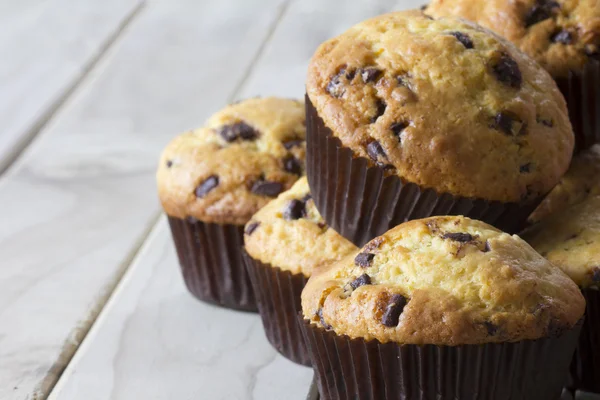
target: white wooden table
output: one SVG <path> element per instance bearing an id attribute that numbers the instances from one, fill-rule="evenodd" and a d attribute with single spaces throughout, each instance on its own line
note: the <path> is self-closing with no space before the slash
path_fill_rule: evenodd
<path id="1" fill-rule="evenodd" d="M 162 147 L 178 132 L 201 125 L 209 115 L 232 100 L 261 94 L 302 98 L 306 65 L 318 44 L 361 20 L 387 11 L 418 7 L 422 0 L 101 0 L 0 0 L 0 399 L 304 399 L 313 375 L 310 369 L 294 365 L 276 354 L 266 341 L 258 315 L 220 309 L 194 300 L 184 289 L 168 228 L 157 201 L 154 179 L 156 161 Z"/>

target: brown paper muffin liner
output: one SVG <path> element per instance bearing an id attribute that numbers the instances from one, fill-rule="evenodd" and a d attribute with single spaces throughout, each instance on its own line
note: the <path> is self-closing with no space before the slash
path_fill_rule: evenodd
<path id="1" fill-rule="evenodd" d="M 575 152 L 587 149 L 596 143 L 600 143 L 600 60 L 590 60 L 585 66 L 581 72 L 570 72 L 568 77 L 556 79 L 556 83 L 564 96 L 566 100 L 570 118 L 575 135 Z"/>
<path id="2" fill-rule="evenodd" d="M 489 400 L 559 400 L 567 377 L 569 366 L 581 327 L 581 323 L 557 337 L 511 343 L 460 346 L 404 345 L 350 338 L 316 326 L 299 316 L 300 323 L 314 369 L 321 400 L 348 400 L 352 399 L 371 400 L 411 399 L 468 400 L 482 399 Z"/>
<path id="3" fill-rule="evenodd" d="M 354 156 L 352 150 L 345 148 L 326 126 L 306 95 L 307 144 L 307 177 L 315 205 L 328 225 L 355 244 L 360 247 L 375 237 L 406 221 L 438 215 L 461 215 L 486 222 L 509 233 L 517 233 L 524 227 L 528 217 L 541 201 L 543 197 L 527 203 L 508 203 L 456 196 L 446 193 L 438 193 L 432 189 L 425 189 L 413 183 L 404 182 L 397 176 L 386 176 L 384 168 L 377 166 L 370 166 L 367 159 Z"/>
<path id="4" fill-rule="evenodd" d="M 189 291 L 197 298 L 203 301 L 234 309 L 248 311 L 257 311 L 257 307 L 249 277 L 245 268 L 242 256 L 243 236 L 243 226 L 224 224 L 213 224 L 195 220 L 190 221 L 169 216 L 168 218 L 185 283 Z"/>
<path id="5" fill-rule="evenodd" d="M 569 388 L 600 394 L 600 290 L 589 288 L 582 291 L 586 301 L 586 316 L 579 339 L 578 346 L 574 355 L 570 370 Z"/>
<path id="6" fill-rule="evenodd" d="M 310 366 L 310 360 L 307 354 L 303 336 L 299 328 L 297 318 L 298 313 L 301 309 L 301 293 L 308 279 L 302 274 L 292 274 L 292 273 L 254 259 L 244 251 L 244 257 L 246 261 L 246 266 L 253 286 L 265 332 L 269 341 L 276 350 L 285 357 L 294 362 L 303 365 Z"/>

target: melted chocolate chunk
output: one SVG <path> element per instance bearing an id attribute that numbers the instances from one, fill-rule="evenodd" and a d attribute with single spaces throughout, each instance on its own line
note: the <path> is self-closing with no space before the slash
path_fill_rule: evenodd
<path id="1" fill-rule="evenodd" d="M 466 49 L 473 49 L 474 45 L 471 39 L 468 35 L 461 32 L 456 31 L 454 32 L 450 32 L 450 35 L 454 36 Z"/>
<path id="2" fill-rule="evenodd" d="M 545 126 L 549 127 L 553 127 L 554 125 L 554 121 L 550 118 L 551 119 L 546 119 L 538 116 L 536 119 L 536 122 L 540 123 Z"/>
<path id="3" fill-rule="evenodd" d="M 247 235 L 252 235 L 253 232 L 259 227 L 260 223 L 261 222 L 251 222 L 246 226 L 245 233 Z"/>
<path id="4" fill-rule="evenodd" d="M 284 219 L 289 220 L 297 220 L 306 216 L 306 211 L 305 204 L 302 200 L 292 199 L 287 205 L 284 211 L 283 210 L 283 215 Z"/>
<path id="5" fill-rule="evenodd" d="M 301 139 L 292 139 L 281 143 L 288 150 L 292 149 L 294 147 L 301 147 L 304 143 L 305 141 Z"/>
<path id="6" fill-rule="evenodd" d="M 173 164 L 174 163 L 170 160 L 167 160 L 166 162 L 166 166 L 167 168 L 171 168 Z"/>
<path id="7" fill-rule="evenodd" d="M 237 123 L 225 125 L 218 129 L 218 134 L 227 142 L 233 142 L 239 139 L 244 140 L 253 140 L 257 138 L 259 134 L 254 128 L 242 121 Z"/>
<path id="8" fill-rule="evenodd" d="M 409 81 L 410 77 L 408 73 L 400 75 L 399 74 L 396 78 L 397 81 L 400 86 L 409 87 Z"/>
<path id="9" fill-rule="evenodd" d="M 344 78 L 350 80 L 355 76 L 351 72 L 351 78 L 346 75 L 346 68 L 341 68 L 337 74 L 332 77 L 326 88 L 327 92 L 334 97 L 338 98 L 342 97 L 345 92 L 345 86 L 346 82 L 344 82 Z"/>
<path id="10" fill-rule="evenodd" d="M 441 237 L 444 239 L 450 239 L 450 240 L 462 243 L 467 243 L 473 241 L 473 236 L 468 233 L 450 232 L 448 233 L 444 233 Z"/>
<path id="11" fill-rule="evenodd" d="M 378 98 L 376 101 L 375 105 L 376 109 L 376 114 L 371 118 L 370 122 L 372 123 L 376 122 L 378 118 L 384 115 L 387 105 L 383 100 Z"/>
<path id="12" fill-rule="evenodd" d="M 216 188 L 219 184 L 219 177 L 215 175 L 212 175 L 205 180 L 200 183 L 195 190 L 196 197 L 201 198 L 205 197 L 209 192 Z"/>
<path id="13" fill-rule="evenodd" d="M 484 248 L 483 252 L 487 252 L 491 251 L 491 247 L 489 243 L 490 242 L 486 240 L 484 247 Z"/>
<path id="14" fill-rule="evenodd" d="M 522 84 L 522 75 L 519 67 L 517 63 L 510 55 L 506 53 L 502 53 L 499 58 L 492 66 L 492 70 L 497 79 L 504 84 L 516 89 L 520 88 Z"/>
<path id="15" fill-rule="evenodd" d="M 501 112 L 496 115 L 494 122 L 493 128 L 499 130 L 508 135 L 516 136 L 519 135 L 524 135 L 526 132 L 527 125 L 511 112 Z"/>
<path id="16" fill-rule="evenodd" d="M 369 268 L 375 256 L 375 254 L 371 253 L 360 253 L 355 257 L 354 261 L 355 265 L 359 266 L 363 268 Z"/>
<path id="17" fill-rule="evenodd" d="M 301 164 L 296 158 L 292 156 L 288 156 L 283 160 L 283 164 L 285 171 L 299 176 L 302 175 L 302 168 Z"/>
<path id="18" fill-rule="evenodd" d="M 498 327 L 494 324 L 488 321 L 487 320 L 484 324 L 487 330 L 488 334 L 488 335 L 493 336 L 497 333 L 498 329 Z"/>
<path id="19" fill-rule="evenodd" d="M 377 141 L 371 141 L 367 146 L 367 153 L 372 160 L 375 161 L 379 164 L 381 159 L 386 160 L 387 156 L 383 148 L 379 142 Z"/>
<path id="20" fill-rule="evenodd" d="M 382 74 L 381 70 L 375 67 L 367 67 L 360 70 L 360 76 L 361 76 L 364 83 L 371 83 L 375 82 L 380 78 Z"/>
<path id="21" fill-rule="evenodd" d="M 283 184 L 279 182 L 275 182 L 267 181 L 260 179 L 253 184 L 251 189 L 252 193 L 259 195 L 270 197 L 275 197 L 282 192 L 283 188 Z"/>
<path id="22" fill-rule="evenodd" d="M 555 1 L 542 0 L 538 0 L 531 10 L 525 15 L 525 23 L 526 27 L 529 27 L 540 22 L 552 17 L 555 9 L 560 8 L 560 5 Z"/>
<path id="23" fill-rule="evenodd" d="M 572 43 L 574 38 L 573 37 L 572 33 L 567 30 L 561 30 L 559 31 L 554 33 L 551 37 L 551 41 L 555 43 L 559 43 L 563 44 L 568 45 Z"/>
<path id="24" fill-rule="evenodd" d="M 407 304 L 407 299 L 403 296 L 399 294 L 394 294 L 391 298 L 381 319 L 381 323 L 387 327 L 394 327 L 398 325 L 400 317 L 404 309 Z"/>
<path id="25" fill-rule="evenodd" d="M 390 128 L 392 132 L 399 142 L 401 142 L 401 135 L 404 130 L 409 126 L 409 122 L 397 122 L 390 125 Z"/>
<path id="26" fill-rule="evenodd" d="M 371 280 L 370 276 L 365 273 L 360 276 L 351 282 L 350 281 L 350 285 L 352 288 L 354 290 L 361 286 L 365 285 L 369 285 L 371 284 Z"/>
<path id="27" fill-rule="evenodd" d="M 520 166 L 519 171 L 521 173 L 529 173 L 531 170 L 531 163 L 527 163 Z"/>
<path id="28" fill-rule="evenodd" d="M 307 202 L 312 199 L 312 195 L 309 193 L 305 195 L 302 199 L 302 201 L 306 203 Z"/>
<path id="29" fill-rule="evenodd" d="M 330 324 L 326 323 L 323 317 L 322 310 L 322 308 L 320 308 L 317 312 L 316 314 L 319 318 L 321 324 L 326 330 L 330 330 L 332 327 Z"/>
<path id="30" fill-rule="evenodd" d="M 596 283 L 600 282 L 600 267 L 596 267 L 592 269 L 592 273 L 591 277 L 592 281 Z"/>

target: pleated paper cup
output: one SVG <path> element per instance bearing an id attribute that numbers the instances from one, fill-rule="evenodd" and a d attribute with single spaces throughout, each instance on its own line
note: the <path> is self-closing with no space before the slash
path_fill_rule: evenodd
<path id="1" fill-rule="evenodd" d="M 402 181 L 397 175 L 387 175 L 385 169 L 371 164 L 366 158 L 357 157 L 336 138 L 317 113 L 308 96 L 306 96 L 307 150 L 307 176 L 311 192 L 316 206 L 326 223 L 344 237 L 360 247 L 375 237 L 406 221 L 438 215 L 461 215 L 483 221 L 509 233 L 516 233 L 522 230 L 528 217 L 540 203 L 543 197 L 524 203 L 508 203 L 456 196 L 448 193 L 439 193 L 432 189 L 424 188 L 412 183 Z"/>
<path id="2" fill-rule="evenodd" d="M 300 325 L 304 334 L 320 394 L 320 400 L 407 400 L 508 400 L 559 400 L 568 374 L 569 364 L 576 346 L 582 323 L 556 337 L 510 343 L 454 346 L 416 345 L 401 345 L 394 343 L 381 343 L 376 340 L 353 339 L 319 327 L 299 316 Z"/>
<path id="3" fill-rule="evenodd" d="M 556 82 L 566 100 L 569 113 L 569 117 L 573 126 L 575 137 L 575 150 L 578 151 L 584 150 L 599 142 L 600 144 L 600 60 L 590 60 L 580 72 L 570 72 L 566 78 L 557 78 Z"/>
<path id="4" fill-rule="evenodd" d="M 256 260 L 244 252 L 247 267 L 258 303 L 258 307 L 266 335 L 272 346 L 283 356 L 296 363 L 303 365 L 310 366 L 310 362 L 302 334 L 298 325 L 297 315 L 301 308 L 301 293 L 308 279 L 302 274 L 295 274 Z"/>
<path id="5" fill-rule="evenodd" d="M 597 394 L 600 399 L 600 290 L 589 288 L 582 291 L 586 301 L 586 315 L 579 339 L 578 345 L 571 365 L 569 387 L 574 390 L 580 390 Z"/>
<path id="6" fill-rule="evenodd" d="M 250 280 L 244 265 L 242 253 L 244 227 L 239 225 L 205 223 L 201 221 L 169 217 L 169 222 L 185 283 L 190 293 L 200 300 L 233 309 L 248 311 L 258 311 Z"/>

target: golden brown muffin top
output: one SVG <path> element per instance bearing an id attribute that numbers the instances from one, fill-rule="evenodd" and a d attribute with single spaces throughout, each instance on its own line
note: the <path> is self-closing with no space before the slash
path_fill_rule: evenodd
<path id="1" fill-rule="evenodd" d="M 433 0 L 425 12 L 433 17 L 457 16 L 471 20 L 497 33 L 513 42 L 524 52 L 536 60 L 555 77 L 566 77 L 570 71 L 580 71 L 589 59 L 600 59 L 600 0 L 521 0 L 517 1 L 497 0 Z"/>
<path id="2" fill-rule="evenodd" d="M 433 20 L 416 11 L 390 13 L 361 23 L 341 35 L 322 44 L 310 62 L 307 81 L 307 94 L 325 124 L 342 143 L 356 154 L 386 168 L 387 172 L 424 187 L 455 195 L 507 202 L 520 202 L 547 193 L 566 171 L 573 151 L 573 135 L 564 100 L 551 77 L 532 60 L 516 49 L 513 45 L 475 24 L 454 19 Z"/>
<path id="3" fill-rule="evenodd" d="M 298 180 L 291 189 L 281 194 L 256 213 L 246 225 L 245 234 L 245 248 L 251 257 L 264 263 L 289 271 L 293 274 L 302 274 L 310 276 L 314 268 L 336 261 L 358 248 L 327 226 L 317 210 L 310 194 L 307 180 L 304 176 Z"/>
<path id="4" fill-rule="evenodd" d="M 574 157 L 567 173 L 561 179 L 559 183 L 549 194 L 532 214 L 529 218 L 529 222 L 533 223 L 537 222 L 558 211 L 563 211 L 566 207 L 580 202 L 590 195 L 600 195 L 600 145 L 594 145 L 593 147 L 580 153 Z"/>
<path id="5" fill-rule="evenodd" d="M 270 97 L 249 99 L 226 107 L 212 116 L 204 127 L 185 133 L 175 138 L 162 153 L 157 173 L 159 196 L 166 214 L 180 218 L 192 217 L 205 222 L 244 225 L 255 212 L 282 192 L 290 188 L 304 172 L 305 144 L 304 104 L 300 101 Z"/>
<path id="6" fill-rule="evenodd" d="M 600 287 L 600 196 L 591 196 L 582 202 L 562 210 L 544 219 L 524 233 L 523 237 L 538 251 L 551 262 L 560 268 L 578 285 L 584 289 L 591 286 Z"/>
<path id="7" fill-rule="evenodd" d="M 577 286 L 564 274 L 517 236 L 506 234 L 482 222 L 463 217 L 442 216 L 407 222 L 392 229 L 341 261 L 314 271 L 302 294 L 303 315 L 315 324 L 353 338 L 410 344 L 454 345 L 517 341 L 544 337 L 557 334 L 573 327 L 583 315 L 585 302 Z"/>

